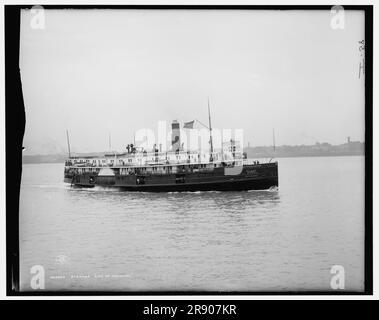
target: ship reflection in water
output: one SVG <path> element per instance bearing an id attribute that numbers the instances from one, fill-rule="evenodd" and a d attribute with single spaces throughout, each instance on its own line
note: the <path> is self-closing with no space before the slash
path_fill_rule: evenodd
<path id="1" fill-rule="evenodd" d="M 280 189 L 219 192 L 218 191 L 157 193 L 121 191 L 117 189 L 96 187 L 90 188 L 74 188 L 62 181 L 62 164 L 42 164 L 24 165 L 20 201 L 20 269 L 22 290 L 30 290 L 31 266 L 38 265 L 45 267 L 45 287 L 49 290 L 187 291 L 215 291 L 310 290 L 316 289 L 330 290 L 330 268 L 335 264 L 343 265 L 349 276 L 345 289 L 363 290 L 364 259 L 364 187 L 363 180 L 364 157 L 281 159 Z"/>

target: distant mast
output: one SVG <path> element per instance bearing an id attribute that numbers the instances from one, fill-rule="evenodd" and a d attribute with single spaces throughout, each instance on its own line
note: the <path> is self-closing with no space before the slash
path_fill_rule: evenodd
<path id="1" fill-rule="evenodd" d="M 66 135 L 67 139 L 68 149 L 69 158 L 71 158 L 70 145 L 69 138 L 69 134 L 67 129 L 66 131 Z"/>
<path id="2" fill-rule="evenodd" d="M 210 110 L 209 97 L 208 100 L 208 108 L 209 120 L 209 124 L 210 140 L 210 162 L 214 161 L 213 160 L 213 147 L 212 134 L 211 117 Z"/>
<path id="3" fill-rule="evenodd" d="M 273 149 L 275 153 L 275 132 L 273 127 Z"/>

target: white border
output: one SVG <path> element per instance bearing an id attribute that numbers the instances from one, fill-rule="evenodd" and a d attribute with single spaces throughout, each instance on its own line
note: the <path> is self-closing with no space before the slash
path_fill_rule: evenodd
<path id="1" fill-rule="evenodd" d="M 181 296 L 177 295 L 171 296 L 40 296 L 10 297 L 6 296 L 6 268 L 5 263 L 6 259 L 5 242 L 5 111 L 5 102 L 4 51 L 4 7 L 1 6 L 0 11 L 1 30 L 0 35 L 0 41 L 1 45 L 0 56 L 2 63 L 0 63 L 1 78 L 0 79 L 0 98 L 3 105 L 0 109 L 1 126 L 0 137 L 0 157 L 1 161 L 0 172 L 0 178 L 1 182 L 0 189 L 0 299 L 13 300 L 93 300 L 200 300 L 264 300 L 268 299 L 277 300 L 321 300 L 325 299 L 332 300 L 374 300 L 378 300 L 379 296 L 377 292 L 379 285 L 378 277 L 375 277 L 375 274 L 379 264 L 378 261 L 379 255 L 376 249 L 379 241 L 378 233 L 379 229 L 378 222 L 375 218 L 375 213 L 378 206 L 378 198 L 374 198 L 373 208 L 374 250 L 373 255 L 374 263 L 374 296 L 350 295 L 352 296 L 334 295 L 288 295 L 290 296 L 278 295 L 271 296 L 265 295 L 232 295 L 234 296 L 225 295 L 219 296 L 215 295 L 197 296 L 193 295 Z M 155 0 L 146 1 L 142 0 L 94 1 L 69 1 L 65 0 L 53 1 L 31 1 L 15 0 L 13 1 L 1 1 L 2 5 L 9 4 L 25 4 L 25 3 L 38 5 L 59 4 L 65 5 L 69 4 L 76 5 L 114 4 L 125 5 L 202 5 L 332 5 L 333 1 L 317 1 L 313 0 L 291 1 L 264 1 L 240 0 L 236 1 L 226 0 L 218 0 L 188 1 L 173 0 L 169 1 Z M 379 11 L 378 6 L 375 6 L 373 1 L 364 1 L 360 0 L 352 1 L 349 0 L 342 3 L 335 3 L 340 5 L 374 5 L 374 37 L 373 55 L 374 67 L 373 73 L 374 77 L 373 82 L 373 100 L 375 105 L 378 89 L 375 79 L 378 72 L 378 64 L 379 58 L 377 42 L 379 34 L 378 23 L 375 23 L 375 17 L 379 15 Z M 378 157 L 378 145 L 379 137 L 374 124 L 373 133 L 373 164 Z M 378 173 L 374 165 L 373 172 L 374 185 L 373 188 L 373 195 L 377 194 L 377 190 L 376 181 L 378 181 Z M 373 124 L 377 123 L 378 118 L 374 105 L 373 120 Z"/>

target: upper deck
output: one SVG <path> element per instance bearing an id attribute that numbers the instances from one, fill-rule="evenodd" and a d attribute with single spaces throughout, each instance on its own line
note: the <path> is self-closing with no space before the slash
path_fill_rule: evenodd
<path id="1" fill-rule="evenodd" d="M 112 167 L 116 168 L 133 167 L 160 166 L 173 166 L 193 164 L 207 164 L 238 163 L 242 164 L 243 158 L 243 154 L 239 152 L 216 152 L 212 154 L 187 151 L 182 151 L 178 152 L 146 152 L 124 153 L 107 153 L 102 156 L 94 156 L 96 157 L 86 156 L 71 157 L 65 161 L 65 167 Z"/>

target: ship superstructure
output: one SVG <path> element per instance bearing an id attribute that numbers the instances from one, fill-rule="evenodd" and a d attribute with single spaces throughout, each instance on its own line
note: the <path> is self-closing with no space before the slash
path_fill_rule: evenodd
<path id="1" fill-rule="evenodd" d="M 221 150 L 211 152 L 191 151 L 182 150 L 179 130 L 175 131 L 178 124 L 175 120 L 172 124 L 173 136 L 171 150 L 166 152 L 160 151 L 155 145 L 153 150 L 145 150 L 130 144 L 126 147 L 126 153 L 108 152 L 101 156 L 70 156 L 65 163 L 64 181 L 76 186 L 89 187 L 97 186 L 116 187 L 133 191 L 186 191 L 209 190 L 234 190 L 267 189 L 278 185 L 278 163 L 271 160 L 264 162 L 248 159 L 237 141 L 231 140 L 223 144 Z"/>

